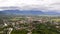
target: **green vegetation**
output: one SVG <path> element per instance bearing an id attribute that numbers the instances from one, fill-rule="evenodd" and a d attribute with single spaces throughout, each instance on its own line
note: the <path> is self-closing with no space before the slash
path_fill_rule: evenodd
<path id="1" fill-rule="evenodd" d="M 37 28 L 33 30 L 32 33 L 33 34 L 60 34 L 60 29 L 54 28 L 54 26 L 48 26 L 47 24 L 47 26 L 44 24 L 39 24 L 35 27 Z"/>
<path id="2" fill-rule="evenodd" d="M 32 33 L 33 34 L 60 34 L 60 29 L 58 29 L 55 27 L 49 24 L 45 25 L 46 24 L 36 24 L 35 27 L 36 28 L 31 31 Z M 26 30 L 23 29 L 21 30 L 14 30 L 13 29 L 12 34 L 27 34 L 29 32 L 25 29 Z"/>
<path id="3" fill-rule="evenodd" d="M 28 31 L 23 29 L 24 30 L 13 30 L 11 34 L 27 34 Z"/>

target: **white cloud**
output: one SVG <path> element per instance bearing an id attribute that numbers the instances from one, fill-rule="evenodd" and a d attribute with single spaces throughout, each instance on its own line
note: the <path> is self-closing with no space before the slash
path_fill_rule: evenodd
<path id="1" fill-rule="evenodd" d="M 55 10 L 60 11 L 60 0 L 0 0 L 0 10 L 2 6 L 3 7 L 5 8 L 6 7 L 10 7 L 13 6 L 19 8 L 17 9 L 26 10 L 34 9 L 41 10 Z M 9 9 L 7 8 L 5 9 Z"/>

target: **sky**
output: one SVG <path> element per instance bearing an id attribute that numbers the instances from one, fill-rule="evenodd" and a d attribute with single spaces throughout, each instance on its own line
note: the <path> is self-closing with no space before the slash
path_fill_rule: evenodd
<path id="1" fill-rule="evenodd" d="M 59 13 L 60 9 L 60 0 L 0 0 L 0 10 L 10 9 L 14 9 L 25 10 L 36 10 L 49 11 L 58 11 Z"/>

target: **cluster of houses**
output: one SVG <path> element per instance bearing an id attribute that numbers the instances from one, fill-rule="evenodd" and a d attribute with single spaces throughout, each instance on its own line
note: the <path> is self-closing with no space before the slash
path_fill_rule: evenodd
<path id="1" fill-rule="evenodd" d="M 23 25 L 21 27 L 21 24 L 29 24 L 31 25 L 28 27 L 32 27 L 31 24 L 35 24 L 39 23 L 37 24 L 49 22 L 53 25 L 55 25 L 56 28 L 60 28 L 59 23 L 60 22 L 57 22 L 53 21 L 55 22 L 48 20 L 50 19 L 45 18 L 47 19 L 40 18 L 30 17 L 26 17 L 26 19 L 25 20 L 21 20 L 13 21 L 3 20 L 4 24 L 3 23 L 3 27 L 5 27 L 9 25 L 10 25 L 16 29 L 18 30 L 20 29 L 24 29 L 28 28 L 23 26 Z M 1 25 L 0 24 L 0 26 L 1 26 Z"/>
<path id="2" fill-rule="evenodd" d="M 4 20 L 4 24 L 5 26 L 9 25 L 13 25 L 13 26 L 21 24 L 28 23 L 28 24 L 31 23 L 35 22 L 38 23 L 36 22 L 41 23 L 45 23 L 49 21 L 50 21 L 51 24 L 55 24 L 58 25 L 59 23 L 54 21 L 54 22 L 49 20 L 49 19 L 37 18 L 31 17 L 27 17 L 25 18 L 27 19 L 23 20 L 11 21 L 9 22 L 8 20 Z"/>
<path id="3" fill-rule="evenodd" d="M 19 24 L 23 24 L 27 23 L 28 24 L 36 22 L 37 23 L 44 23 L 48 21 L 47 19 L 38 18 L 30 17 L 26 17 L 26 19 L 25 20 L 21 20 L 13 21 L 4 20 L 4 26 L 11 25 L 14 27 L 17 27 L 15 26 L 19 27 L 21 25 Z"/>

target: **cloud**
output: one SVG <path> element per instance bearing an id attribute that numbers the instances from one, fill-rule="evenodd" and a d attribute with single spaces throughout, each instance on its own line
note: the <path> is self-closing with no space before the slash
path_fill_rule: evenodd
<path id="1" fill-rule="evenodd" d="M 4 10 L 7 9 L 13 9 L 17 8 L 15 9 L 26 10 L 33 10 L 33 9 L 46 11 L 51 10 L 55 10 L 53 11 L 57 10 L 55 11 L 60 11 L 60 0 L 0 0 L 0 9 Z"/>

